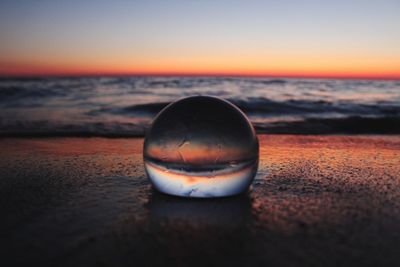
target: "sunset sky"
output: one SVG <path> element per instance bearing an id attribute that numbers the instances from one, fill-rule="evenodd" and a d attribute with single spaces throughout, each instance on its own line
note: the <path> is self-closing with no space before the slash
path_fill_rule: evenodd
<path id="1" fill-rule="evenodd" d="M 8 0 L 0 2 L 0 76 L 83 75 L 139 75 L 233 75 L 303 77 L 331 77 L 400 79 L 400 1 L 388 0 L 288 1 L 203 0 L 193 1 L 157 0 L 135 1 L 121 0 L 105 1 L 69 0 Z"/>

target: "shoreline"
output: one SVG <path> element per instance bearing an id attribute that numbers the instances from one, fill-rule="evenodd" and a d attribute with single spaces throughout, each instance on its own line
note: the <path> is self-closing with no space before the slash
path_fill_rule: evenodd
<path id="1" fill-rule="evenodd" d="M 296 121 L 288 123 L 284 122 L 279 122 L 266 125 L 256 123 L 252 123 L 257 133 L 257 134 L 284 135 L 348 135 L 352 136 L 359 135 L 400 135 L 400 117 L 396 116 L 388 116 L 381 118 L 371 118 L 355 117 L 331 119 L 308 119 L 304 121 Z M 45 129 L 34 131 L 29 129 L 17 131 L 10 131 L 0 130 L 0 138 L 41 138 L 64 137 L 94 137 L 117 138 L 143 138 L 149 126 L 145 126 L 140 132 L 135 125 L 131 125 L 135 130 L 128 130 L 130 129 L 120 130 L 118 133 L 113 130 L 106 130 L 99 129 L 98 131 L 76 130 L 68 130 L 66 126 L 60 129 Z"/>

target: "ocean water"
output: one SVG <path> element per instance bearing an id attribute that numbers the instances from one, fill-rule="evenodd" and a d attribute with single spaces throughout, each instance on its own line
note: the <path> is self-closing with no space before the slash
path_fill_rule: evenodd
<path id="1" fill-rule="evenodd" d="M 400 134 L 400 81 L 305 79 L 297 79 L 198 77 L 98 77 L 80 78 L 68 78 L 0 79 L 0 136 L 143 136 L 155 115 L 170 102 L 186 96 L 199 95 L 208 95 L 221 97 L 232 102 L 245 112 L 259 133 L 295 133 L 318 134 L 363 133 L 373 134 L 378 133 Z"/>

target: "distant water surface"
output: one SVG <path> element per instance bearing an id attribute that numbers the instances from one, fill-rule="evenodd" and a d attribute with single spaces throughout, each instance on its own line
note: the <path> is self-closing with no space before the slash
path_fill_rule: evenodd
<path id="1" fill-rule="evenodd" d="M 210 95 L 224 98 L 234 103 L 247 114 L 259 133 L 321 133 L 325 134 L 336 133 L 400 133 L 400 81 L 343 80 L 305 79 L 239 78 L 186 77 L 92 77 L 88 78 L 46 78 L 24 79 L 0 79 L 0 136 L 142 136 L 157 113 L 170 102 L 186 96 L 199 95 Z"/>

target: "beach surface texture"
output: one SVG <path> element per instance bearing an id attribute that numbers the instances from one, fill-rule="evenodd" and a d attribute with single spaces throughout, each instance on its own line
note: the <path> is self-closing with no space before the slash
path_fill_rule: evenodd
<path id="1" fill-rule="evenodd" d="M 0 222 L 2 251 L 0 266 L 28 265 L 39 266 L 180 266 L 385 266 L 398 266 L 400 262 L 400 136 L 342 135 L 260 135 L 260 163 L 258 173 L 248 193 L 234 197 L 215 199 L 190 199 L 167 196 L 153 190 L 144 172 L 142 156 L 143 138 L 4 138 L 0 140 L 0 204 L 2 215 Z"/>

